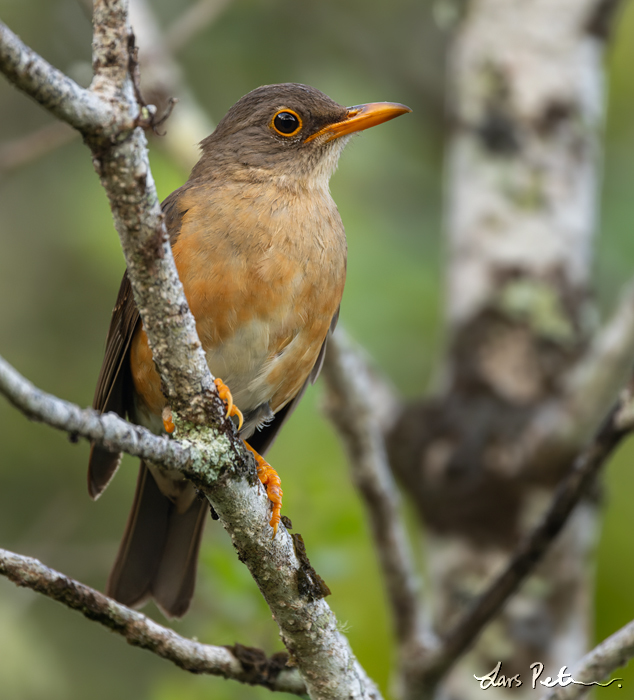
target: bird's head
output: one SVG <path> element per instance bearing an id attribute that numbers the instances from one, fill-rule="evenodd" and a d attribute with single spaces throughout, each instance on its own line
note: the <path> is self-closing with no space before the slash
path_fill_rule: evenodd
<path id="1" fill-rule="evenodd" d="M 230 109 L 212 134 L 202 142 L 203 155 L 193 174 L 241 176 L 251 179 L 277 179 L 290 185 L 326 185 L 337 164 L 340 153 L 352 134 L 389 120 L 412 110 L 401 104 L 385 102 L 343 107 L 315 88 L 299 84 L 289 83 L 260 87 L 247 94 Z"/>

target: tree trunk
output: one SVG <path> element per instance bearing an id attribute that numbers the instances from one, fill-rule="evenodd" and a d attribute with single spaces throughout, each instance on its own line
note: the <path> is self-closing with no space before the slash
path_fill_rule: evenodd
<path id="1" fill-rule="evenodd" d="M 391 435 L 391 464 L 415 502 L 427 528 L 427 563 L 437 631 L 442 635 L 501 568 L 520 539 L 536 521 L 579 445 L 560 441 L 535 451 L 529 432 L 538 416 L 563 398 L 569 373 L 586 354 L 593 312 L 589 289 L 601 156 L 599 140 L 603 113 L 602 53 L 607 15 L 616 4 L 591 0 L 477 0 L 469 5 L 449 55 L 451 137 L 447 158 L 446 225 L 448 240 L 446 318 L 449 342 L 442 393 L 437 398 L 408 407 Z M 484 676 L 502 661 L 501 672 L 507 677 L 520 673 L 525 684 L 510 691 L 514 699 L 531 692 L 529 665 L 537 660 L 545 665 L 544 678 L 581 657 L 587 645 L 592 585 L 588 557 L 595 542 L 596 514 L 592 499 L 585 500 L 534 575 L 482 635 L 478 644 L 452 671 L 438 692 L 438 698 L 477 698 L 482 691 L 472 675 Z"/>

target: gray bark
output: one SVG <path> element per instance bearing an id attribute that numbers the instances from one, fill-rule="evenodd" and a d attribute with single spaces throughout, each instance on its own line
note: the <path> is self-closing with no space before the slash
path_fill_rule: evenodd
<path id="1" fill-rule="evenodd" d="M 391 434 L 392 465 L 414 499 L 427 528 L 426 555 L 437 634 L 444 636 L 503 566 L 523 536 L 534 526 L 576 453 L 602 415 L 605 398 L 623 379 L 612 366 L 609 379 L 597 369 L 597 347 L 588 345 L 593 313 L 589 287 L 601 162 L 600 137 L 603 113 L 602 27 L 599 16 L 607 7 L 596 0 L 475 0 L 467 7 L 450 52 L 450 118 L 453 128 L 447 156 L 446 187 L 446 222 L 448 243 L 446 320 L 449 339 L 442 392 L 434 399 L 409 407 Z M 505 676 L 525 671 L 537 657 L 553 673 L 583 654 L 587 646 L 592 584 L 588 560 L 596 538 L 596 512 L 591 496 L 581 505 L 535 573 L 484 632 L 475 648 L 450 671 L 437 693 L 437 698 L 478 698 L 481 691 L 472 675 L 483 675 L 502 660 Z M 573 386 L 583 376 L 597 381 L 595 396 L 583 398 L 586 414 L 580 430 L 570 430 L 573 407 L 580 408 Z M 619 346 L 631 356 L 630 321 Z M 531 690 L 525 687 L 511 691 L 516 698 Z"/>
<path id="2" fill-rule="evenodd" d="M 257 668 L 244 661 L 247 657 L 238 645 L 231 647 L 206 645 L 182 637 L 169 628 L 163 627 L 144 615 L 114 601 L 103 594 L 41 564 L 37 560 L 0 549 L 0 573 L 19 585 L 28 587 L 62 603 L 123 636 L 129 644 L 148 650 L 190 672 L 214 675 L 253 685 L 261 685 L 271 690 L 305 696 L 306 688 L 296 669 L 287 669 L 274 659 L 267 659 L 260 653 Z"/>
<path id="3" fill-rule="evenodd" d="M 140 125 L 151 126 L 151 110 L 139 104 L 127 0 L 95 0 L 93 7 L 93 81 L 89 90 L 82 89 L 31 51 L 8 28 L 0 24 L 0 68 L 14 84 L 81 132 L 92 151 L 94 165 L 107 194 L 116 226 L 119 233 L 134 294 L 162 382 L 163 391 L 173 411 L 177 428 L 174 436 L 186 450 L 190 446 L 205 453 L 204 459 L 191 459 L 182 470 L 209 499 L 271 609 L 283 639 L 312 698 L 380 698 L 380 694 L 354 656 L 345 637 L 338 631 L 336 618 L 310 581 L 311 571 L 296 553 L 296 543 L 282 525 L 273 541 L 268 523 L 269 501 L 255 473 L 254 465 L 240 442 L 215 389 L 176 270 L 148 162 L 145 137 Z"/>

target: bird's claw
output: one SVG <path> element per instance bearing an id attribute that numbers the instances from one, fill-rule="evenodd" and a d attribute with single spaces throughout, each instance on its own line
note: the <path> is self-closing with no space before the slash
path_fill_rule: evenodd
<path id="1" fill-rule="evenodd" d="M 283 492 L 279 475 L 263 457 L 253 448 L 248 443 L 244 442 L 245 446 L 254 456 L 257 466 L 257 474 L 262 484 L 266 487 L 268 499 L 272 502 L 273 506 L 272 516 L 269 523 L 273 530 L 273 539 L 275 536 L 280 522 Z"/>
<path id="2" fill-rule="evenodd" d="M 163 426 L 166 433 L 171 434 L 175 431 L 175 425 L 173 421 L 173 417 L 171 409 L 169 406 L 165 406 L 162 412 L 162 416 Z"/>
<path id="3" fill-rule="evenodd" d="M 238 431 L 241 430 L 244 421 L 242 412 L 234 404 L 231 392 L 226 384 L 220 378 L 216 378 L 214 381 L 216 387 L 220 398 L 227 404 L 227 412 L 225 417 L 236 416 L 238 417 Z"/>

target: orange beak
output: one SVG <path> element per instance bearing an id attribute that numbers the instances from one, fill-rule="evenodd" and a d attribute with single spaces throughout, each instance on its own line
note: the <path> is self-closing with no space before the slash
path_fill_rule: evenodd
<path id="1" fill-rule="evenodd" d="M 359 105 L 348 108 L 348 112 L 345 120 L 328 125 L 305 139 L 304 144 L 316 138 L 327 135 L 323 142 L 327 142 L 345 135 L 360 131 L 382 123 L 412 111 L 409 107 L 399 103 L 379 102 Z"/>

